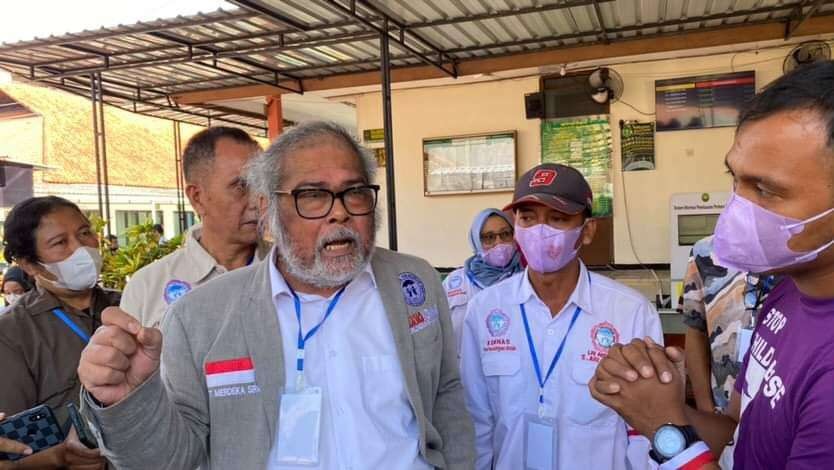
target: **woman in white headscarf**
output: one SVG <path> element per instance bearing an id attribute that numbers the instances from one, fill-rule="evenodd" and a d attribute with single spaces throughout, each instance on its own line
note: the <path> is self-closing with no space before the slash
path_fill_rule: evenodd
<path id="1" fill-rule="evenodd" d="M 478 292 L 521 271 L 520 254 L 513 240 L 513 221 L 506 213 L 494 208 L 482 210 L 475 218 L 469 230 L 469 240 L 474 255 L 467 259 L 463 267 L 451 272 L 443 282 L 451 312 L 452 321 L 459 350 L 460 342 L 460 334 L 469 300 Z"/>

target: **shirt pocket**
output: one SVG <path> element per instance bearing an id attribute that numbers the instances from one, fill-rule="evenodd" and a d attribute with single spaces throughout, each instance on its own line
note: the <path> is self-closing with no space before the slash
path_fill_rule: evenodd
<path id="1" fill-rule="evenodd" d="M 499 408 L 499 414 L 509 417 L 519 415 L 524 411 L 525 399 L 525 392 L 524 375 L 521 370 L 521 359 L 518 352 L 502 352 L 500 353 L 491 353 L 486 357 L 482 357 L 482 368 L 486 381 L 489 398 L 491 403 Z"/>
<path id="2" fill-rule="evenodd" d="M 586 426 L 596 426 L 609 425 L 616 421 L 619 416 L 612 409 L 599 402 L 591 396 L 588 385 L 596 371 L 597 363 L 579 363 L 573 365 L 571 369 L 571 379 L 565 392 L 564 402 L 567 408 L 565 414 L 569 421 L 576 424 Z"/>
<path id="3" fill-rule="evenodd" d="M 410 437 L 408 431 L 414 418 L 405 393 L 405 383 L 400 363 L 397 355 L 372 355 L 361 357 L 362 379 L 361 387 L 363 400 L 367 414 L 377 427 L 381 434 L 388 434 L 400 437 Z"/>

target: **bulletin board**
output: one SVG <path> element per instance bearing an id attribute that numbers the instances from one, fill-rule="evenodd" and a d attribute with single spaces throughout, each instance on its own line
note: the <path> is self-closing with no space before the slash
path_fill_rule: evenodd
<path id="1" fill-rule="evenodd" d="M 541 162 L 546 163 L 558 163 L 572 166 L 581 172 L 588 181 L 594 194 L 593 216 L 604 217 L 613 215 L 613 189 L 611 169 L 612 142 L 609 115 L 596 115 L 572 118 L 542 120 L 541 131 Z"/>
<path id="2" fill-rule="evenodd" d="M 507 191 L 513 191 L 516 178 L 516 131 L 503 131 L 501 132 L 460 136 L 431 138 L 423 139 L 424 194 L 428 196 Z"/>

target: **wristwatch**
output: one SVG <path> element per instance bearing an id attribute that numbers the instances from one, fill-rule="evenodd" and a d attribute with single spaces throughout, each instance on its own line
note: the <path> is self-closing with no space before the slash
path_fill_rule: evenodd
<path id="1" fill-rule="evenodd" d="M 672 459 L 697 442 L 701 440 L 692 426 L 679 426 L 669 423 L 659 426 L 652 439 L 652 449 L 649 456 L 658 463 L 663 463 Z"/>

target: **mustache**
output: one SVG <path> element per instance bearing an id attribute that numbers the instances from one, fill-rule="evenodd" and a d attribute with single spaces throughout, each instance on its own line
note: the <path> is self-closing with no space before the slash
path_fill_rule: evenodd
<path id="1" fill-rule="evenodd" d="M 339 227 L 329 233 L 322 236 L 316 243 L 316 252 L 323 250 L 327 244 L 337 241 L 347 240 L 353 242 L 356 246 L 361 246 L 359 234 L 355 231 L 346 227 Z"/>

